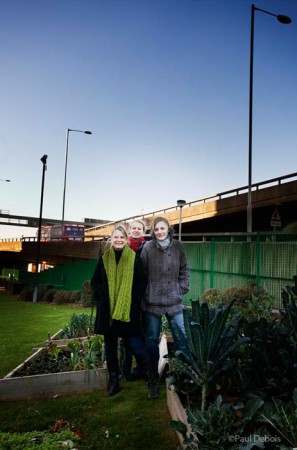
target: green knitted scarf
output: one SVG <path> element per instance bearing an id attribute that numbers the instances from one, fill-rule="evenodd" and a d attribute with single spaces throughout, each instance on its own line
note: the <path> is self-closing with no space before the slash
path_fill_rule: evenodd
<path id="1" fill-rule="evenodd" d="M 125 322 L 130 322 L 130 314 L 132 291 L 132 287 L 134 271 L 135 252 L 126 245 L 123 249 L 122 254 L 117 265 L 116 260 L 115 251 L 112 246 L 103 254 L 103 263 L 107 276 L 109 293 L 110 307 L 110 314 L 111 320 L 113 319 Z"/>

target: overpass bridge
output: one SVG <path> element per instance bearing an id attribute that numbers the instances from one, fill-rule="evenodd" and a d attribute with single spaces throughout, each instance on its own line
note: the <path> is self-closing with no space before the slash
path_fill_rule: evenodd
<path id="1" fill-rule="evenodd" d="M 182 210 L 182 240 L 196 240 L 208 234 L 218 234 L 245 233 L 247 220 L 247 186 L 238 188 L 211 196 L 187 202 Z M 177 230 L 180 218 L 180 208 L 176 205 L 171 207 L 141 215 L 133 216 L 114 222 L 109 222 L 87 229 L 85 242 L 40 242 L 40 259 L 52 265 L 61 264 L 81 259 L 92 259 L 97 257 L 104 247 L 104 242 L 109 236 L 115 224 L 120 222 L 128 223 L 138 218 L 145 220 L 148 225 L 157 216 L 165 216 Z M 252 185 L 253 227 L 254 231 L 273 231 L 272 219 L 277 209 L 281 222 L 281 229 L 292 222 L 297 221 L 297 172 L 285 176 L 264 181 Z M 25 268 L 29 262 L 35 262 L 37 249 L 37 237 L 19 239 L 8 239 L 0 241 L 0 267 L 12 267 Z"/>
<path id="2" fill-rule="evenodd" d="M 10 214 L 7 210 L 0 209 L 0 225 L 7 225 L 27 227 L 38 228 L 39 224 L 39 217 L 35 217 L 15 215 Z M 56 219 L 42 218 L 42 226 L 50 226 L 58 224 L 66 223 L 70 225 L 82 225 L 86 227 L 86 228 L 101 224 L 107 223 L 110 221 L 98 219 L 85 218 L 83 222 L 79 221 L 74 221 L 64 220 L 64 223 L 61 219 Z"/>
<path id="3" fill-rule="evenodd" d="M 247 228 L 247 208 L 248 186 L 238 188 L 223 192 L 207 197 L 187 202 L 182 210 L 182 228 L 184 238 L 187 234 L 213 232 L 245 232 Z M 253 231 L 273 231 L 272 219 L 276 211 L 280 217 L 278 225 L 280 229 L 292 222 L 297 220 L 297 172 L 281 177 L 271 179 L 252 185 Z M 180 208 L 175 205 L 170 207 L 145 214 L 131 217 L 90 228 L 86 232 L 86 236 L 103 236 L 110 235 L 112 229 L 116 223 L 128 223 L 138 218 L 142 219 L 149 225 L 156 216 L 165 216 L 176 229 L 180 220 Z"/>

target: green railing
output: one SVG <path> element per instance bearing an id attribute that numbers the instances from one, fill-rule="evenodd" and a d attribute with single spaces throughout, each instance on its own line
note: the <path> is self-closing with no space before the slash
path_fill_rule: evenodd
<path id="1" fill-rule="evenodd" d="M 190 291 L 185 297 L 185 302 L 189 303 L 190 299 L 199 298 L 204 291 L 215 288 L 222 291 L 235 286 L 246 287 L 249 282 L 253 282 L 258 286 L 262 287 L 275 298 L 274 307 L 281 307 L 281 291 L 287 285 L 292 283 L 293 276 L 297 274 L 297 235 L 291 235 L 258 233 L 251 236 L 244 235 L 238 236 L 212 236 L 207 241 L 184 243 L 184 247 L 187 255 L 190 269 Z"/>

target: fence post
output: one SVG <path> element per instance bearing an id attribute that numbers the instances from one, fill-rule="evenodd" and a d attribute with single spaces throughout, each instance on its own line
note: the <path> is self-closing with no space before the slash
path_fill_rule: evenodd
<path id="1" fill-rule="evenodd" d="M 260 247 L 261 243 L 260 238 L 260 234 L 258 230 L 257 234 L 256 245 L 256 286 L 259 287 L 260 283 Z"/>
<path id="2" fill-rule="evenodd" d="M 210 289 L 214 288 L 214 264 L 215 246 L 215 241 L 213 237 L 211 240 L 211 244 L 210 261 Z"/>

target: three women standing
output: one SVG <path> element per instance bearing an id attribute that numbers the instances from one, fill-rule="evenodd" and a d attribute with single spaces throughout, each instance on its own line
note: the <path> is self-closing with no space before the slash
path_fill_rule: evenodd
<path id="1" fill-rule="evenodd" d="M 95 334 L 104 334 L 106 361 L 109 374 L 108 396 L 112 396 L 120 391 L 119 379 L 118 344 L 118 338 L 122 337 L 129 350 L 141 364 L 143 369 L 147 376 L 150 400 L 158 397 L 157 383 L 159 378 L 158 370 L 159 356 L 159 341 L 162 315 L 166 316 L 172 333 L 176 349 L 187 351 L 182 346 L 173 324 L 174 321 L 181 331 L 185 334 L 183 315 L 182 295 L 189 291 L 189 271 L 186 256 L 181 243 L 173 238 L 173 232 L 166 218 L 158 217 L 152 222 L 151 229 L 152 240 L 144 244 L 142 224 L 136 221 L 131 224 L 129 244 L 131 249 L 128 245 L 128 235 L 125 227 L 120 225 L 116 226 L 111 236 L 111 246 L 98 261 L 91 283 L 94 297 L 97 303 L 97 312 L 95 324 Z M 142 306 L 145 331 L 145 348 L 141 337 L 141 308 Z"/>

